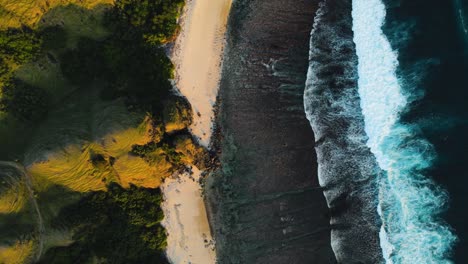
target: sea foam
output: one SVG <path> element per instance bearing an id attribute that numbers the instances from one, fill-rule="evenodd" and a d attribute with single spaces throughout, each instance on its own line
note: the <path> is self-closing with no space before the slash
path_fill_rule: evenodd
<path id="1" fill-rule="evenodd" d="M 319 183 L 323 187 L 326 200 L 330 209 L 331 239 L 331 245 L 338 263 L 382 263 L 383 259 L 379 241 L 380 218 L 377 212 L 378 190 L 378 184 L 381 172 L 372 153 L 366 145 L 368 139 L 364 130 L 364 123 L 357 88 L 357 58 L 353 41 L 351 10 L 351 1 L 323 1 L 316 15 L 313 29 L 311 33 L 309 68 L 304 96 L 305 111 L 315 135 L 318 161 L 318 171 Z"/>
<path id="2" fill-rule="evenodd" d="M 440 214 L 446 209 L 448 198 L 446 193 L 423 173 L 431 166 L 435 156 L 435 152 L 431 144 L 421 136 L 417 125 L 400 123 L 400 116 L 408 107 L 408 91 L 403 91 L 400 84 L 404 79 L 397 78 L 398 57 L 381 29 L 385 19 L 385 7 L 381 0 L 352 0 L 352 11 L 354 39 L 358 61 L 358 83 L 361 109 L 364 117 L 365 131 L 368 137 L 367 145 L 374 155 L 380 168 L 385 172 L 379 183 L 378 211 L 382 222 L 380 233 L 380 243 L 386 263 L 450 263 L 448 256 L 456 238 L 448 227 L 440 220 Z"/>

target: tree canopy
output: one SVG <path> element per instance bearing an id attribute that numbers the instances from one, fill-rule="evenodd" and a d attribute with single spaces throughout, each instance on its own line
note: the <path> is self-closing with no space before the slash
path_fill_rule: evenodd
<path id="1" fill-rule="evenodd" d="M 64 224 L 71 228 L 74 232 L 74 243 L 67 247 L 59 247 L 48 250 L 41 263 L 84 263 L 92 257 L 96 257 L 105 263 L 119 264 L 136 263 L 152 263 L 159 264 L 168 263 L 162 251 L 166 246 L 166 233 L 160 223 L 163 218 L 163 213 L 159 205 L 162 201 L 162 195 L 160 189 L 154 189 L 140 188 L 135 186 L 125 189 L 116 184 L 110 184 L 107 191 L 93 192 L 79 202 L 62 209 L 59 216 L 55 221 L 57 225 Z"/>
<path id="2" fill-rule="evenodd" d="M 181 9 L 184 3 L 184 0 L 118 0 L 114 3 L 117 8 L 119 16 L 121 17 L 130 24 L 141 30 L 146 41 L 156 45 L 164 43 L 171 39 L 178 29 L 179 27 L 177 21 Z"/>

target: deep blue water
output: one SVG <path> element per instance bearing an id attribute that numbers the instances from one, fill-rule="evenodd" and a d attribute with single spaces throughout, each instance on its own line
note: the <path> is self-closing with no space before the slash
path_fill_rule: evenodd
<path id="1" fill-rule="evenodd" d="M 434 161 L 426 174 L 447 190 L 450 198 L 448 211 L 443 216 L 454 230 L 459 240 L 451 251 L 453 260 L 457 263 L 468 263 L 467 232 L 468 215 L 466 211 L 468 199 L 468 193 L 466 189 L 468 182 L 468 174 L 465 166 L 468 162 L 468 74 L 466 18 L 466 8 L 468 4 L 466 0 L 443 1 L 431 0 L 407 0 L 403 1 L 386 1 L 387 9 L 387 17 L 384 31 L 388 35 L 394 49 L 398 50 L 399 69 L 398 74 L 403 80 L 414 80 L 409 82 L 406 88 L 412 94 L 420 95 L 402 116 L 402 122 L 417 125 L 421 130 L 421 134 L 433 145 L 436 156 Z M 403 41 L 399 34 L 405 36 Z"/>
<path id="2" fill-rule="evenodd" d="M 452 263 L 468 263 L 467 232 L 468 174 L 464 165 L 468 163 L 468 31 L 468 0 L 324 0 L 317 16 L 311 38 L 310 66 L 305 94 L 305 108 L 318 142 L 317 147 L 320 183 L 325 187 L 325 196 L 332 211 L 331 223 L 341 226 L 332 230 L 332 247 L 339 261 L 345 263 Z M 360 230 L 365 236 L 354 236 Z"/>

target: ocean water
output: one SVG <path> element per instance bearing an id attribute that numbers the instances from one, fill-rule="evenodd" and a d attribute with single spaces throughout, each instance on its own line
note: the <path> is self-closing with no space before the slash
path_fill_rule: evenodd
<path id="1" fill-rule="evenodd" d="M 323 1 L 318 11 L 311 35 L 310 48 L 310 61 L 304 97 L 305 112 L 315 134 L 319 181 L 320 185 L 324 187 L 324 194 L 331 212 L 331 234 L 332 248 L 339 263 L 379 263 L 383 262 L 379 239 L 379 233 L 381 221 L 376 209 L 378 204 L 378 185 L 382 172 L 379 168 L 374 157 L 366 143 L 368 139 L 364 129 L 364 120 L 360 105 L 357 81 L 357 65 L 358 60 L 353 39 L 351 12 L 352 8 L 351 1 Z"/>
<path id="2" fill-rule="evenodd" d="M 411 99 L 405 110 L 400 116 L 400 123 L 411 125 L 418 129 L 417 137 L 422 138 L 431 145 L 434 156 L 424 175 L 446 191 L 448 198 L 444 211 L 439 214 L 435 211 L 425 211 L 436 217 L 433 221 L 425 220 L 427 225 L 442 224 L 451 231 L 452 237 L 446 232 L 438 232 L 442 237 L 425 245 L 425 253 L 439 252 L 444 254 L 445 259 L 458 263 L 467 263 L 468 259 L 466 242 L 468 217 L 466 211 L 468 174 L 464 165 L 468 162 L 467 154 L 468 146 L 468 105 L 466 101 L 468 97 L 468 80 L 466 16 L 467 0 L 438 1 L 434 0 L 418 0 L 385 0 L 387 15 L 382 30 L 387 35 L 393 50 L 398 51 L 398 63 L 397 75 L 406 96 Z M 429 247 L 435 248 L 434 251 L 428 252 Z M 440 260 L 432 263 L 444 263 Z M 456 234 L 457 240 L 453 241 Z"/>
<path id="3" fill-rule="evenodd" d="M 399 71 L 398 53 L 392 46 L 382 29 L 386 16 L 386 5 L 380 0 L 353 0 L 353 28 L 358 58 L 358 83 L 360 99 L 365 122 L 365 131 L 369 138 L 367 144 L 376 158 L 379 166 L 385 173 L 379 184 L 379 204 L 377 209 L 382 220 L 380 235 L 381 245 L 386 263 L 447 263 L 452 244 L 456 239 L 449 228 L 440 218 L 440 214 L 445 210 L 448 203 L 448 194 L 443 190 L 427 175 L 427 171 L 432 165 L 436 155 L 433 145 L 426 139 L 417 123 L 404 121 L 401 116 L 410 111 L 412 100 L 420 100 L 422 95 L 418 88 L 420 75 L 417 71 L 407 74 L 403 71 Z M 411 33 L 397 39 L 403 44 L 405 36 L 411 38 Z M 417 91 L 417 98 L 413 95 Z"/>
<path id="4" fill-rule="evenodd" d="M 466 11 L 468 4 L 466 0 L 439 1 L 435 0 L 324 0 L 316 18 L 311 37 L 310 64 L 306 89 L 304 96 L 307 116 L 318 140 L 316 149 L 319 156 L 319 175 L 329 207 L 334 211 L 336 200 L 346 201 L 338 215 L 332 214 L 331 222 L 339 221 L 348 232 L 332 230 L 332 246 L 339 262 L 348 263 L 457 263 L 467 263 L 466 249 L 467 217 L 463 207 L 468 200 L 465 190 L 468 178 L 463 165 L 467 162 L 468 138 L 468 109 L 466 101 L 468 97 L 467 62 L 468 32 Z M 342 233 L 353 234 L 359 230 L 369 235 L 367 241 L 353 240 Z M 371 253 L 359 260 L 355 256 L 367 247 Z M 364 225 L 356 226 L 356 217 L 367 220 Z M 379 228 L 376 241 L 374 228 Z"/>

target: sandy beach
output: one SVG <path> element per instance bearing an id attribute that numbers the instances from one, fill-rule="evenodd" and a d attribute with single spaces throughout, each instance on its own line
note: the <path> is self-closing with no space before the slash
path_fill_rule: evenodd
<path id="1" fill-rule="evenodd" d="M 181 31 L 172 50 L 171 58 L 176 67 L 175 80 L 176 89 L 189 100 L 194 111 L 193 122 L 190 129 L 194 137 L 198 138 L 200 144 L 206 147 L 210 146 L 213 122 L 213 108 L 217 95 L 220 77 L 226 25 L 232 0 L 220 0 L 216 1 L 202 0 L 188 0 L 181 18 Z M 170 261 L 175 264 L 212 264 L 216 263 L 216 256 L 201 187 L 199 182 L 202 172 L 193 166 L 191 174 L 177 175 L 173 178 L 165 180 L 161 187 L 165 198 L 163 205 L 165 216 L 163 223 L 168 233 L 168 246 L 166 252 Z"/>
<path id="2" fill-rule="evenodd" d="M 216 258 L 214 248 L 214 244 L 212 240 L 204 202 L 201 196 L 199 182 L 201 172 L 197 168 L 193 167 L 193 174 L 183 174 L 176 178 L 167 179 L 162 186 L 162 190 L 164 195 L 164 201 L 162 205 L 165 215 L 163 223 L 169 234 L 168 239 L 167 255 L 170 261 L 175 264 L 183 263 L 204 264 L 216 263 Z"/>
<path id="3" fill-rule="evenodd" d="M 232 0 L 219 0 L 215 1 L 203 0 L 188 0 L 186 6 L 186 10 L 181 21 L 181 32 L 176 41 L 172 56 L 172 60 L 176 67 L 176 87 L 190 102 L 194 111 L 194 121 L 190 129 L 194 135 L 198 138 L 201 144 L 207 147 L 209 145 L 212 131 L 213 117 L 213 107 L 216 101 L 219 85 L 221 67 L 227 20 L 229 13 Z"/>

